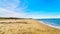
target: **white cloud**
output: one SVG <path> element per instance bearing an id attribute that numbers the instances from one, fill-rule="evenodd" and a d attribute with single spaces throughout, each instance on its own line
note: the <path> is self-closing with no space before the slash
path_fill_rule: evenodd
<path id="1" fill-rule="evenodd" d="M 0 9 L 0 17 L 24 17 L 26 14 L 22 12 L 20 12 L 20 13 L 9 10 L 1 8 Z"/>
<path id="2" fill-rule="evenodd" d="M 43 14 L 39 13 L 34 13 L 36 14 L 32 13 L 34 14 L 28 14 L 27 18 L 32 18 L 37 19 L 41 19 L 45 18 L 43 19 L 54 18 L 60 18 L 60 16 L 58 15 L 50 14 L 52 15 L 48 14 L 45 14 L 41 13 Z"/>
<path id="3" fill-rule="evenodd" d="M 20 17 L 24 18 L 22 17 L 31 18 L 59 18 L 60 16 L 55 16 L 57 15 L 53 16 L 44 14 L 46 15 L 42 15 L 45 13 L 41 12 L 43 13 L 39 13 L 39 12 L 34 14 L 34 13 L 29 14 L 31 13 L 26 13 L 25 10 L 27 7 L 26 3 L 28 2 L 25 0 L 24 1 L 21 5 L 21 0 L 0 0 L 0 17 Z M 37 12 L 36 10 L 35 12 Z M 32 12 L 32 11 L 31 10 L 31 12 Z"/>
<path id="4" fill-rule="evenodd" d="M 27 14 L 24 12 L 25 7 L 23 8 L 23 7 L 21 7 L 19 5 L 21 1 L 20 0 L 0 0 L 0 17 L 25 17 Z M 19 7 L 18 6 L 19 6 Z"/>
<path id="5" fill-rule="evenodd" d="M 0 0 L 0 7 L 9 9 L 13 9 L 17 7 L 20 2 L 18 1 L 20 0 Z"/>

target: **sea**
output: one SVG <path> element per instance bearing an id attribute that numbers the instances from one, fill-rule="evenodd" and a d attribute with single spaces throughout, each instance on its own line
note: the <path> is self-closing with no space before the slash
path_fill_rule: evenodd
<path id="1" fill-rule="evenodd" d="M 43 23 L 44 24 L 55 28 L 60 29 L 60 18 L 52 18 L 48 19 L 35 19 L 38 21 Z"/>

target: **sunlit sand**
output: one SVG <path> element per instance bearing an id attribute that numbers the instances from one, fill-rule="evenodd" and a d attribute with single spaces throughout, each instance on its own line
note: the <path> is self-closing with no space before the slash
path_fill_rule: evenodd
<path id="1" fill-rule="evenodd" d="M 0 34 L 60 34 L 60 30 L 55 28 L 50 27 L 39 22 L 35 20 L 31 19 L 3 19 L 5 20 L 0 20 Z"/>

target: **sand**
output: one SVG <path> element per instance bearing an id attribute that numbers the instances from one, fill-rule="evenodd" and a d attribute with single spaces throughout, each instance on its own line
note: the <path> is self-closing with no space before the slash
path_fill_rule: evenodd
<path id="1" fill-rule="evenodd" d="M 31 19 L 8 19 L 6 20 L 0 20 L 0 34 L 60 34 L 60 30 L 55 28 L 53 28 L 44 24 L 41 23 L 35 20 Z"/>

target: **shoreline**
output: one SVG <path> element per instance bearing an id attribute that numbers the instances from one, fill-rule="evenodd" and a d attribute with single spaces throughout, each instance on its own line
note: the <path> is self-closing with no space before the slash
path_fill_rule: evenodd
<path id="1" fill-rule="evenodd" d="M 51 24 L 47 24 L 42 21 L 37 21 L 43 24 L 53 28 L 60 29 L 59 27 L 50 25 Z"/>
<path id="2" fill-rule="evenodd" d="M 14 18 L 14 20 L 10 19 L 11 20 L 7 19 L 9 20 L 4 20 L 0 21 L 1 22 L 3 23 L 1 24 L 0 25 L 0 29 L 1 27 L 0 32 L 1 30 L 0 34 L 4 33 L 2 34 L 19 34 L 17 33 L 22 34 L 60 34 L 60 30 L 46 25 L 41 22 L 43 21 L 38 22 L 37 20 L 33 19 L 19 19 L 15 20 Z M 4 25 L 4 23 L 5 23 L 5 24 Z M 2 33 L 1 33 L 1 32 L 2 32 Z"/>

